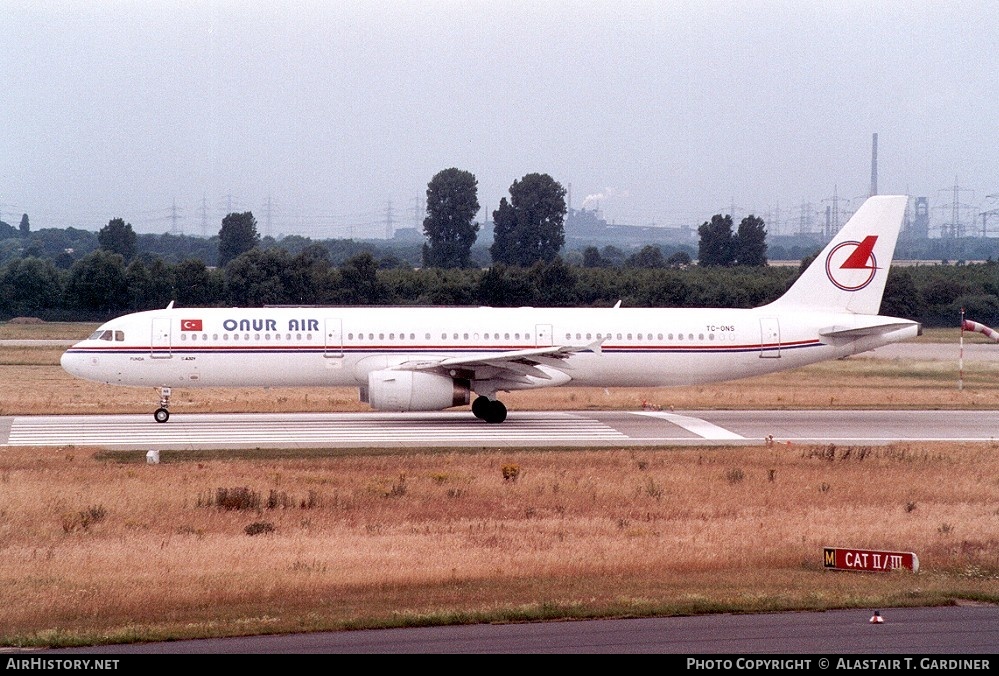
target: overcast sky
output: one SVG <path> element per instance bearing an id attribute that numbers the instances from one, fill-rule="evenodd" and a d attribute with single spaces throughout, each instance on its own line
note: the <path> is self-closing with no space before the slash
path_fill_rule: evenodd
<path id="1" fill-rule="evenodd" d="M 816 214 L 835 204 L 848 213 L 870 192 L 872 135 L 878 133 L 878 191 L 929 197 L 933 223 L 949 222 L 956 185 L 963 219 L 971 223 L 983 209 L 998 207 L 999 160 L 999 1 L 918 0 L 829 2 L 738 0 L 647 1 L 398 0 L 137 2 L 0 0 L 0 218 L 15 225 L 28 212 L 32 229 L 71 226 L 95 230 L 120 216 L 140 231 L 215 234 L 228 211 L 253 211 L 264 234 L 300 234 L 314 237 L 385 236 L 388 213 L 396 227 L 415 227 L 433 174 L 450 166 L 469 171 L 478 179 L 479 221 L 495 209 L 513 181 L 531 172 L 547 173 L 569 190 L 571 207 L 598 207 L 609 222 L 637 225 L 698 225 L 716 213 L 763 214 L 778 234 L 800 218 L 803 203 Z"/>

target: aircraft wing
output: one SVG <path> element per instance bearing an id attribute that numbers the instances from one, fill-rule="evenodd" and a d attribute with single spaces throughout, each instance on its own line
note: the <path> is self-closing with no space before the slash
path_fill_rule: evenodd
<path id="1" fill-rule="evenodd" d="M 562 345 L 484 354 L 480 356 L 447 357 L 438 359 L 414 360 L 401 363 L 393 368 L 401 370 L 431 371 L 444 370 L 472 371 L 475 379 L 487 379 L 529 385 L 532 378 L 546 381 L 559 380 L 564 383 L 571 379 L 567 372 L 573 370 L 568 361 L 573 354 L 586 351 L 600 353 L 602 340 L 586 345 Z"/>

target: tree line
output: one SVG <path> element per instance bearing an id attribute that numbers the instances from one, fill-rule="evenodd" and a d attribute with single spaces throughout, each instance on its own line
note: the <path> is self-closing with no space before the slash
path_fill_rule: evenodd
<path id="1" fill-rule="evenodd" d="M 172 302 L 186 307 L 288 305 L 450 305 L 466 306 L 609 307 L 620 301 L 625 307 L 753 307 L 775 300 L 799 274 L 795 266 L 651 268 L 647 267 L 585 267 L 568 264 L 559 257 L 527 267 L 499 263 L 486 268 L 438 268 L 384 267 L 368 252 L 359 253 L 340 265 L 333 265 L 325 248 L 315 244 L 294 255 L 281 248 L 253 248 L 236 256 L 224 267 L 209 267 L 195 258 L 176 263 L 137 258 L 127 264 L 121 254 L 99 249 L 77 261 L 69 270 L 59 270 L 52 261 L 35 258 L 16 259 L 0 267 L 0 317 L 35 316 L 50 320 L 103 320 L 121 313 L 161 308 Z M 936 326 L 958 326 L 962 306 L 968 318 L 993 326 L 999 325 L 999 264 L 993 262 L 958 266 L 891 267 L 881 312 Z"/>
<path id="2" fill-rule="evenodd" d="M 122 312 L 162 308 L 172 301 L 179 306 L 374 305 L 610 306 L 618 302 L 632 307 L 752 307 L 775 300 L 797 276 L 795 268 L 768 265 L 764 220 L 752 215 L 742 219 L 736 231 L 731 216 L 716 215 L 701 225 L 697 265 L 684 250 L 666 255 L 653 244 L 628 255 L 613 246 L 587 247 L 571 262 L 561 258 L 564 244 L 565 189 L 546 174 L 529 174 L 514 183 L 493 214 L 494 234 L 488 267 L 474 263 L 471 253 L 480 225 L 473 220 L 479 209 L 476 178 L 469 172 L 450 167 L 436 174 L 427 186 L 427 215 L 422 224 L 426 241 L 419 250 L 421 269 L 391 253 L 377 255 L 360 243 L 337 241 L 313 242 L 307 238 L 261 239 L 252 212 L 227 214 L 217 236 L 208 241 L 210 249 L 171 261 L 144 250 L 142 239 L 124 219 L 114 218 L 96 234 L 96 248 L 76 259 L 66 248 L 52 259 L 37 254 L 38 242 L 25 214 L 18 229 L 8 226 L 11 237 L 34 242 L 0 267 L 0 316 L 26 315 L 73 319 L 102 319 Z M 954 325 L 963 306 L 970 318 L 986 323 L 999 321 L 999 279 L 993 262 L 973 265 L 891 268 L 881 312 L 940 326 Z M 69 228 L 68 237 L 85 232 Z"/>

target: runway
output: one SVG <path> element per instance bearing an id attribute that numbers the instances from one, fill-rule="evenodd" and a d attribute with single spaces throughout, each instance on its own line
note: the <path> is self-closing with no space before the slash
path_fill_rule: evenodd
<path id="1" fill-rule="evenodd" d="M 511 412 L 506 422 L 494 426 L 476 419 L 468 411 L 429 413 L 184 414 L 176 414 L 165 424 L 156 423 L 150 415 L 25 416 L 0 417 L 0 446 L 79 446 L 122 450 L 221 449 L 268 447 L 338 448 L 439 448 L 595 447 L 787 444 L 880 444 L 924 441 L 993 442 L 999 439 L 999 411 L 882 410 L 866 411 L 820 410 L 768 411 L 638 411 Z"/>

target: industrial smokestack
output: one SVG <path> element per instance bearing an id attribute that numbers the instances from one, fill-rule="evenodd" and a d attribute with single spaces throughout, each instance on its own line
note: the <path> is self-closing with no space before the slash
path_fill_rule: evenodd
<path id="1" fill-rule="evenodd" d="M 878 174 L 877 167 L 877 153 L 878 133 L 873 133 L 872 150 L 871 182 L 870 196 L 874 196 L 878 194 L 877 179 Z"/>

